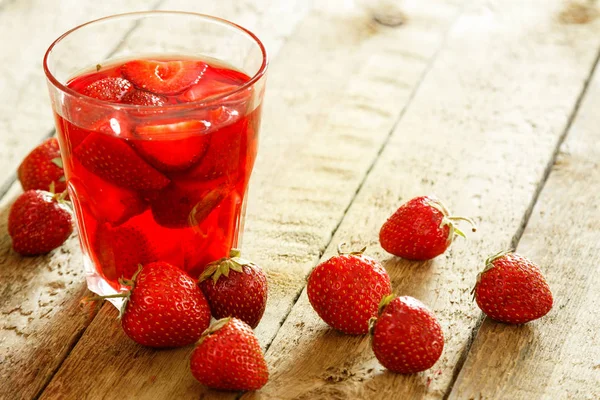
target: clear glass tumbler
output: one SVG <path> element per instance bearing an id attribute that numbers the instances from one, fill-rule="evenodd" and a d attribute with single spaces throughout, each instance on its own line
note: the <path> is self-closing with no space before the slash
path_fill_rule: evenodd
<path id="1" fill-rule="evenodd" d="M 162 11 L 122 14 L 93 21 L 70 30 L 55 41 L 45 54 L 44 63 L 70 197 L 74 206 L 89 290 L 102 295 L 112 294 L 122 289 L 119 278 L 130 278 L 141 264 L 157 261 L 170 262 L 196 278 L 209 262 L 228 255 L 231 248 L 239 246 L 248 183 L 255 159 L 267 65 L 265 47 L 253 33 L 228 21 L 200 14 Z"/>

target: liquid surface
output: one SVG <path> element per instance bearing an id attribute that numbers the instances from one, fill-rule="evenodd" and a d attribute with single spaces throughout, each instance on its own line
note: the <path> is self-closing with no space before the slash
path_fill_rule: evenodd
<path id="1" fill-rule="evenodd" d="M 246 189 L 255 158 L 261 109 L 254 104 L 252 89 L 236 90 L 250 80 L 248 76 L 236 70 L 198 60 L 144 60 L 127 61 L 86 73 L 74 78 L 68 85 L 73 90 L 103 102 L 72 99 L 63 116 L 55 114 L 70 194 L 74 203 L 83 251 L 90 258 L 98 274 L 115 288 L 119 287 L 118 278 L 131 278 L 138 265 L 160 260 L 170 262 L 197 277 L 208 263 L 227 255 L 231 247 L 236 244 Z M 233 94 L 206 105 L 206 100 L 232 91 Z M 116 109 L 108 102 L 136 106 Z M 163 108 L 175 104 L 187 104 L 181 108 Z"/>

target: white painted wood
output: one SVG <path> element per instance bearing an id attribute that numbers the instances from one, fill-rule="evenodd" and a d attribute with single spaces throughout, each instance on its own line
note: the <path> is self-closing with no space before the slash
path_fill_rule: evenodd
<path id="1" fill-rule="evenodd" d="M 27 153 L 52 132 L 54 125 L 47 87 L 42 66 L 42 59 L 49 45 L 64 32 L 84 22 L 117 13 L 148 10 L 155 3 L 145 0 L 76 1 L 72 0 L 14 0 L 0 5 L 0 77 L 0 164 L 0 187 L 12 178 L 12 174 Z M 108 32 L 101 40 L 109 42 L 118 39 Z"/>
<path id="2" fill-rule="evenodd" d="M 594 62 L 600 45 L 596 24 L 587 26 L 562 25 L 555 19 L 562 6 L 562 1 L 528 2 L 490 1 L 469 6 L 453 28 L 445 45 L 343 220 L 323 258 L 331 256 L 339 242 L 348 241 L 356 247 L 369 246 L 368 253 L 383 261 L 391 276 L 396 293 L 420 298 L 435 311 L 445 332 L 446 343 L 441 359 L 430 371 L 410 376 L 395 375 L 384 371 L 373 356 L 367 337 L 349 337 L 330 330 L 315 314 L 303 292 L 268 350 L 267 357 L 272 374 L 270 381 L 258 394 L 248 393 L 242 399 L 344 399 L 348 398 L 397 399 L 443 398 L 449 391 L 480 314 L 469 293 L 486 256 L 509 245 L 514 235 L 519 233 L 535 193 Z M 480 223 L 480 230 L 469 241 L 457 240 L 446 254 L 428 262 L 418 263 L 405 261 L 386 254 L 378 245 L 378 232 L 385 219 L 403 202 L 415 196 L 434 192 L 447 202 L 455 214 L 472 216 Z"/>
<path id="3" fill-rule="evenodd" d="M 372 22 L 368 14 L 353 8 L 345 8 L 345 2 L 339 0 L 336 7 L 319 3 L 296 27 L 271 64 L 264 110 L 261 145 L 251 189 L 243 248 L 248 256 L 267 269 L 270 287 L 267 313 L 256 331 L 263 347 L 268 344 L 303 286 L 306 273 L 316 262 L 368 169 L 433 56 L 441 45 L 446 31 L 459 9 L 457 2 L 435 1 L 436 7 L 421 6 L 415 11 L 412 24 L 400 29 L 384 28 Z M 116 314 L 113 309 L 105 307 L 100 315 L 90 326 L 41 398 L 70 397 L 84 386 L 91 397 L 108 394 L 115 397 L 135 394 L 138 398 L 166 395 L 182 398 L 213 397 L 214 392 L 206 391 L 189 373 L 186 357 L 192 348 L 163 352 L 145 350 L 129 341 L 121 332 L 118 325 L 109 323 Z M 85 373 L 95 365 L 107 366 L 93 375 Z M 152 385 L 139 376 L 155 377 Z"/>
<path id="4" fill-rule="evenodd" d="M 45 257 L 23 258 L 12 251 L 6 225 L 9 207 L 20 192 L 20 186 L 17 182 L 2 199 L 0 212 L 0 323 L 0 398 L 32 398 L 46 385 L 93 318 L 96 313 L 80 309 L 79 304 L 85 293 L 82 259 L 77 237 L 73 236 L 64 246 Z M 41 68 L 41 59 L 47 46 L 62 32 L 86 20 L 118 12 L 141 10 L 153 3 L 138 1 L 97 3 L 86 1 L 70 2 L 21 0 L 17 3 L 7 3 L 7 8 L 0 8 L 0 30 L 11 34 L 0 35 L 4 55 L 10 58 L 0 64 L 0 70 L 12 79 L 0 79 L 0 96 L 4 96 L 0 110 L 0 137 L 0 182 L 8 178 L 24 154 L 50 132 L 53 124 L 46 86 Z M 197 2 L 193 4 L 175 0 L 163 3 L 162 8 L 207 12 L 261 29 L 262 37 L 274 45 L 273 56 L 310 8 L 309 2 L 288 2 L 284 5 L 279 5 L 270 0 L 238 2 Z M 22 41 L 10 41 L 10 36 L 16 37 L 20 35 L 30 41 L 26 60 L 17 56 Z M 27 133 L 20 129 L 21 124 L 28 128 Z M 3 151 L 10 153 L 10 157 L 3 157 Z"/>
<path id="5" fill-rule="evenodd" d="M 486 319 L 479 330 L 470 353 L 451 394 L 450 399 L 478 398 L 483 399 L 503 398 L 518 399 L 546 398 L 559 399 L 600 399 L 600 340 L 596 334 L 600 329 L 600 296 L 597 291 L 600 286 L 600 209 L 597 203 L 597 190 L 600 186 L 600 120 L 598 113 L 600 105 L 600 74 L 596 71 L 580 110 L 554 165 L 550 176 L 537 202 L 517 250 L 539 263 L 549 283 L 555 300 L 553 309 L 546 317 L 519 327 L 504 325 Z"/>

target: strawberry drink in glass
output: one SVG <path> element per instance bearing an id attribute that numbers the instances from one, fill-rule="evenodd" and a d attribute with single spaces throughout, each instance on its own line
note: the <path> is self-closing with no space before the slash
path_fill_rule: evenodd
<path id="1" fill-rule="evenodd" d="M 73 201 L 89 289 L 101 295 L 113 294 L 121 289 L 120 278 L 132 278 L 139 265 L 155 261 L 166 261 L 197 277 L 209 262 L 228 255 L 231 248 L 239 245 L 247 188 L 256 155 L 267 60 L 264 46 L 252 33 L 230 22 L 199 14 L 175 12 L 145 12 L 113 16 L 82 25 L 64 34 L 49 47 L 44 62 L 70 197 Z"/>

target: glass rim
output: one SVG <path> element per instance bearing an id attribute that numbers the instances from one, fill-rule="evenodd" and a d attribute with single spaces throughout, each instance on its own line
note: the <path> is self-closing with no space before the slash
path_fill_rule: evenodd
<path id="1" fill-rule="evenodd" d="M 121 109 L 137 110 L 142 109 L 148 110 L 153 109 L 168 110 L 202 106 L 212 104 L 222 99 L 243 91 L 251 87 L 265 75 L 268 65 L 268 54 L 264 45 L 258 37 L 251 31 L 235 23 L 222 18 L 200 13 L 181 11 L 172 11 L 155 10 L 151 11 L 143 11 L 115 14 L 86 22 L 75 27 L 65 32 L 52 42 L 45 54 L 43 58 L 43 67 L 46 77 L 51 84 L 62 92 L 79 99 L 85 101 L 105 107 L 110 106 L 117 107 Z M 258 45 L 262 55 L 262 62 L 260 67 L 256 73 L 246 82 L 240 86 L 234 89 L 211 97 L 207 100 L 201 100 L 177 104 L 170 104 L 162 106 L 142 105 L 128 104 L 106 101 L 83 95 L 60 82 L 52 73 L 48 65 L 48 60 L 51 52 L 62 40 L 71 34 L 89 25 L 109 20 L 125 17 L 131 17 L 149 15 L 160 15 L 158 14 L 202 17 L 202 18 L 227 25 L 241 31 L 247 35 Z"/>

